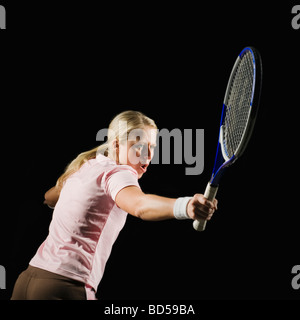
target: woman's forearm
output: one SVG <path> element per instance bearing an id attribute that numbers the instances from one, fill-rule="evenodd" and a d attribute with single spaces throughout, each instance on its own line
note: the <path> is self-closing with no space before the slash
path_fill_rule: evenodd
<path id="1" fill-rule="evenodd" d="M 163 220 L 170 219 L 174 218 L 173 209 L 176 199 L 168 198 L 149 194 L 145 194 L 143 198 L 141 199 L 140 204 L 136 209 L 135 215 L 143 220 L 154 221 L 158 221 Z"/>
<path id="2" fill-rule="evenodd" d="M 116 196 L 116 204 L 122 209 L 132 215 L 145 220 L 156 221 L 169 219 L 174 218 L 173 211 L 174 204 L 177 199 L 173 199 L 150 194 L 143 193 L 141 189 L 135 186 L 130 186 L 121 190 Z"/>
<path id="3" fill-rule="evenodd" d="M 141 219 L 151 221 L 157 221 L 175 218 L 174 213 L 174 206 L 177 199 L 170 198 L 149 194 L 143 193 L 141 189 L 135 186 L 130 186 L 121 190 L 116 196 L 116 204 L 125 211 Z M 209 220 L 214 212 L 217 208 L 217 201 L 215 198 L 214 202 L 209 201 L 201 194 L 196 194 L 190 198 L 188 202 L 184 201 L 185 207 L 183 210 L 185 214 L 186 218 L 197 219 L 205 219 Z"/>
<path id="4" fill-rule="evenodd" d="M 59 198 L 60 194 L 60 191 L 57 186 L 53 187 L 46 192 L 44 196 L 45 198 L 44 204 L 45 204 L 51 207 L 55 207 L 56 204 Z"/>

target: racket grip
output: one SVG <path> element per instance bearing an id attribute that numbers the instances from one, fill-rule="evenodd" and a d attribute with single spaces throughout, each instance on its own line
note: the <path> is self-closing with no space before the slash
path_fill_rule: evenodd
<path id="1" fill-rule="evenodd" d="M 218 190 L 218 186 L 212 186 L 209 181 L 205 190 L 204 197 L 210 201 L 213 201 L 215 198 Z M 194 220 L 193 225 L 194 229 L 197 231 L 204 231 L 206 226 L 206 223 L 207 221 L 203 219 L 199 219 L 201 220 Z"/>

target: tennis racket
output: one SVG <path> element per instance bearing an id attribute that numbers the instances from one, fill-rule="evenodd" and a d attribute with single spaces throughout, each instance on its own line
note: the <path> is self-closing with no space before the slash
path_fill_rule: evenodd
<path id="1" fill-rule="evenodd" d="M 219 134 L 219 139 L 214 166 L 211 178 L 205 190 L 204 197 L 212 202 L 216 196 L 221 178 L 225 171 L 230 166 L 241 156 L 246 148 L 254 127 L 258 109 L 260 97 L 262 80 L 262 64 L 259 52 L 254 47 L 245 47 L 237 58 L 230 75 L 223 103 Z M 193 225 L 194 229 L 198 231 L 204 231 L 206 224 L 206 220 L 194 220 Z"/>

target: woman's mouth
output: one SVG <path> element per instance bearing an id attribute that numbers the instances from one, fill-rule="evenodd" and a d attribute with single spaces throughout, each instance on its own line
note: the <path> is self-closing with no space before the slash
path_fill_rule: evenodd
<path id="1" fill-rule="evenodd" d="M 149 164 L 141 164 L 143 165 L 139 165 L 141 166 L 139 167 L 142 172 L 145 173 L 147 170 L 147 168 Z"/>

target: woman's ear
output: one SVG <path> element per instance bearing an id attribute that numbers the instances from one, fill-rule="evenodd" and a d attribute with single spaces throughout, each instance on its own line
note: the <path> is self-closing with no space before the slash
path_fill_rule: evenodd
<path id="1" fill-rule="evenodd" d="M 114 139 L 112 143 L 113 151 L 112 150 L 113 156 L 113 157 L 118 164 L 119 162 L 119 141 L 116 139 Z"/>
<path id="2" fill-rule="evenodd" d="M 114 139 L 113 142 L 113 148 L 114 150 L 119 149 L 119 141 L 116 139 Z"/>

